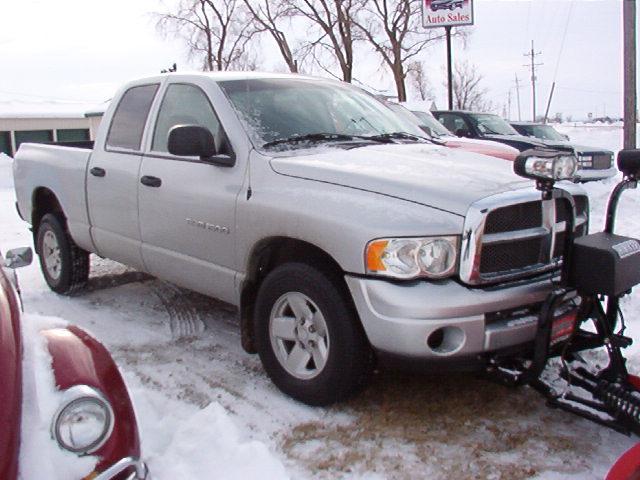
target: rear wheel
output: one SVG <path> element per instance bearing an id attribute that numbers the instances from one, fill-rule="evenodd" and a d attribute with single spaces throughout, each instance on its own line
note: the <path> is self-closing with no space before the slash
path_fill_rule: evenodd
<path id="1" fill-rule="evenodd" d="M 38 226 L 36 238 L 36 246 L 39 257 L 41 269 L 46 282 L 53 291 L 62 294 L 71 294 L 85 287 L 88 279 L 89 271 L 89 253 L 83 250 L 76 245 L 65 229 L 64 221 L 54 214 L 46 214 L 42 218 Z"/>
<path id="2" fill-rule="evenodd" d="M 290 263 L 277 267 L 264 280 L 258 293 L 255 312 L 256 341 L 259 354 L 265 369 L 272 380 L 283 392 L 305 403 L 312 405 L 325 405 L 345 399 L 359 391 L 366 383 L 371 367 L 371 350 L 350 302 L 341 289 L 335 276 L 304 264 Z"/>

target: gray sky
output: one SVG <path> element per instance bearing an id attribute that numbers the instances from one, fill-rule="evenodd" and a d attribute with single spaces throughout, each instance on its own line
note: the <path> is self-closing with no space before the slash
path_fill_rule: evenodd
<path id="1" fill-rule="evenodd" d="M 3 2 L 1 9 L 3 24 L 0 34 L 0 109 L 6 100 L 31 102 L 58 100 L 100 102 L 109 98 L 118 85 L 132 78 L 156 73 L 176 61 L 180 70 L 194 69 L 198 65 L 188 61 L 184 47 L 176 40 L 164 40 L 155 29 L 151 12 L 164 9 L 159 0 L 112 0 L 99 2 L 82 0 L 22 0 Z M 544 52 L 537 60 L 545 64 L 539 69 L 538 112 L 543 111 L 556 68 L 565 29 L 567 33 L 557 74 L 556 92 L 551 110 L 582 119 L 589 111 L 596 115 L 620 115 L 622 108 L 622 0 L 539 0 L 525 1 L 475 0 L 476 25 L 466 47 L 455 42 L 454 59 L 467 59 L 479 68 L 494 103 L 506 105 L 509 89 L 512 93 L 511 118 L 518 117 L 514 80 L 516 73 L 521 81 L 520 99 L 523 120 L 531 116 L 529 71 L 522 65 L 528 61 L 522 54 L 530 48 L 531 39 L 535 40 L 536 50 Z M 439 106 L 445 107 L 445 47 L 443 42 L 425 50 L 422 56 Z M 376 88 L 393 90 L 392 78 L 381 69 L 372 55 L 362 55 L 356 66 L 356 76 Z M 259 54 L 268 69 L 279 64 L 273 48 L 266 48 Z M 266 36 L 262 45 L 270 46 Z"/>

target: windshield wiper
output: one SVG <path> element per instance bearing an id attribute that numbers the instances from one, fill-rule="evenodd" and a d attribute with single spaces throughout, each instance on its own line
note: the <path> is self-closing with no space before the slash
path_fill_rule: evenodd
<path id="1" fill-rule="evenodd" d="M 282 144 L 298 143 L 303 142 L 338 142 L 349 141 L 357 139 L 361 139 L 381 143 L 390 143 L 390 141 L 384 138 L 376 138 L 379 136 L 364 136 L 333 133 L 309 133 L 311 134 L 297 135 L 290 137 L 277 139 L 263 144 L 262 147 L 266 148 Z"/>
<path id="2" fill-rule="evenodd" d="M 369 139 L 378 140 L 389 140 L 398 139 L 405 140 L 421 141 L 428 140 L 426 141 L 432 140 L 425 137 L 420 136 L 404 132 L 393 132 L 389 133 L 384 133 L 376 135 L 364 137 Z"/>

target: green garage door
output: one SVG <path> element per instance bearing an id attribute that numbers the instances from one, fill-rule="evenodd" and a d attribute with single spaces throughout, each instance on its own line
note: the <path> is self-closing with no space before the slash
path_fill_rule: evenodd
<path id="1" fill-rule="evenodd" d="M 10 132 L 6 131 L 2 131 L 4 132 L 0 132 L 0 153 L 3 153 L 9 156 L 12 156 L 11 145 L 11 139 Z"/>
<path id="2" fill-rule="evenodd" d="M 53 141 L 53 130 L 34 130 L 32 131 L 15 131 L 16 150 L 21 144 L 26 142 L 31 143 L 45 143 Z"/>
<path id="3" fill-rule="evenodd" d="M 56 133 L 57 133 L 57 142 L 76 142 L 87 141 L 90 140 L 89 129 L 58 129 Z"/>

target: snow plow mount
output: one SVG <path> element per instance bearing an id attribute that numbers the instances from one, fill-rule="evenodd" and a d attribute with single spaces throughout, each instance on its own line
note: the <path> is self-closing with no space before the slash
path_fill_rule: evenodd
<path id="1" fill-rule="evenodd" d="M 495 356 L 490 359 L 486 371 L 491 379 L 509 386 L 529 385 L 545 397 L 550 407 L 564 410 L 628 435 L 634 433 L 640 436 L 640 381 L 628 374 L 622 349 L 632 345 L 632 339 L 623 335 L 622 331 L 614 333 L 610 319 L 602 307 L 601 298 L 582 299 L 576 310 L 566 310 L 566 297 L 576 293 L 561 288 L 551 293 L 540 311 L 538 329 L 532 355 L 525 358 L 519 358 Z M 602 348 L 607 352 L 608 365 L 600 369 L 592 362 L 588 362 L 581 356 L 580 352 Z M 564 339 L 563 334 L 568 328 L 564 319 L 574 316 L 575 320 L 568 338 Z M 580 327 L 592 321 L 596 333 Z"/>
<path id="2" fill-rule="evenodd" d="M 640 378 L 629 374 L 622 350 L 632 344 L 632 339 L 625 336 L 624 317 L 620 308 L 620 298 L 630 293 L 632 288 L 640 282 L 640 240 L 617 235 L 613 232 L 619 199 L 625 190 L 637 188 L 640 165 L 640 150 L 619 152 L 618 167 L 623 173 L 623 179 L 614 189 L 609 200 L 604 231 L 574 239 L 575 202 L 569 193 L 554 186 L 555 178 L 538 179 L 536 184 L 544 199 L 559 199 L 566 202 L 570 213 L 567 221 L 561 278 L 540 308 L 536 335 L 532 351 L 525 357 L 495 355 L 489 359 L 486 371 L 490 378 L 510 386 L 529 385 L 546 397 L 548 406 L 570 412 L 628 435 L 634 433 L 640 436 Z M 603 361 L 603 356 L 590 352 L 588 361 L 582 357 L 581 352 L 605 349 L 607 365 L 602 368 L 596 365 L 596 361 Z M 525 166 L 528 156 L 536 157 L 535 152 L 525 152 L 515 162 Z M 583 326 L 589 323 L 594 327 L 587 330 Z"/>

